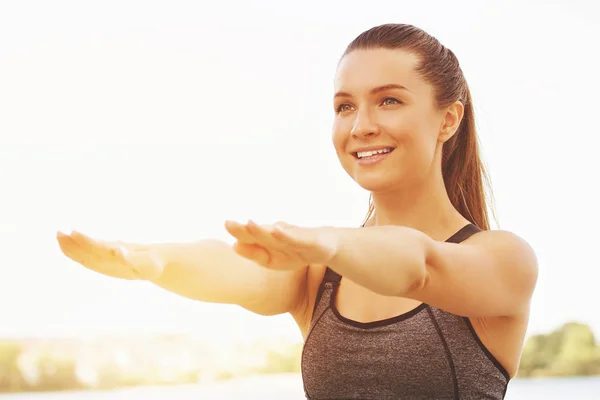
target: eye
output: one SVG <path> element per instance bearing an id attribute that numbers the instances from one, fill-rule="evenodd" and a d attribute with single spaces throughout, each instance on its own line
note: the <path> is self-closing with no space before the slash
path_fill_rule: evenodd
<path id="1" fill-rule="evenodd" d="M 350 104 L 345 103 L 340 105 L 335 109 L 336 113 L 346 112 L 347 111 L 351 111 L 352 107 Z"/>
<path id="2" fill-rule="evenodd" d="M 386 106 L 391 105 L 401 104 L 403 103 L 399 100 L 395 98 L 389 97 L 383 98 L 382 105 Z"/>

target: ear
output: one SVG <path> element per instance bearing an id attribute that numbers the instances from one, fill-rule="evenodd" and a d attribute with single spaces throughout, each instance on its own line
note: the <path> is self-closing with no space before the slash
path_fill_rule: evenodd
<path id="1" fill-rule="evenodd" d="M 447 141 L 454 136 L 457 131 L 464 114 L 464 105 L 460 101 L 456 101 L 451 105 L 444 109 L 442 117 L 442 123 L 439 130 L 438 141 L 443 143 Z"/>

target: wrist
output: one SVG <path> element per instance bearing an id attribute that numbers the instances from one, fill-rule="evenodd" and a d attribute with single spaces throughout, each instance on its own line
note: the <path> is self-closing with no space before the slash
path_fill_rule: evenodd
<path id="1" fill-rule="evenodd" d="M 325 238 L 324 242 L 328 244 L 326 246 L 329 250 L 327 259 L 322 263 L 331 266 L 336 265 L 344 258 L 344 254 L 347 254 L 347 249 L 352 246 L 355 240 L 353 236 L 353 228 L 323 227 L 321 237 Z"/>
<path id="2" fill-rule="evenodd" d="M 149 270 L 147 275 L 141 279 L 153 282 L 161 279 L 166 269 L 170 266 L 178 262 L 178 256 L 182 252 L 176 248 L 180 246 L 173 244 L 154 244 L 149 246 L 148 250 L 150 260 L 149 262 L 153 266 Z"/>

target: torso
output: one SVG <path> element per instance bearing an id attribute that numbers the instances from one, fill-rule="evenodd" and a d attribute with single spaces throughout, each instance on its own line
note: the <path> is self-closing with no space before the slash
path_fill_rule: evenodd
<path id="1" fill-rule="evenodd" d="M 331 307 L 340 320 L 355 324 L 359 327 L 363 326 L 376 325 L 378 321 L 397 320 L 400 316 L 421 313 L 422 307 L 429 307 L 414 299 L 390 297 L 377 294 L 349 280 L 342 278 L 332 297 Z M 491 359 L 499 363 L 498 368 L 502 370 L 507 378 L 515 375 L 518 367 L 527 323 L 528 315 L 507 318 L 474 318 L 468 319 L 472 329 L 484 347 L 491 355 Z M 326 265 L 313 265 L 309 267 L 307 282 L 307 297 L 302 308 L 294 316 L 306 341 L 310 330 L 318 291 L 326 271 Z"/>
<path id="2" fill-rule="evenodd" d="M 341 315 L 351 320 L 363 323 L 367 323 L 386 319 L 407 313 L 419 306 L 421 302 L 411 299 L 382 296 L 348 280 L 342 278 L 336 297 L 335 306 Z M 512 377 L 516 374 L 520 359 L 523 341 L 526 331 L 528 316 L 486 318 L 470 318 L 471 324 L 482 342 L 490 352 L 504 367 Z M 307 336 L 318 289 L 326 270 L 326 265 L 312 265 L 309 270 L 307 283 L 309 287 L 307 292 L 310 297 L 306 303 L 307 308 L 302 314 L 295 318 L 301 330 L 303 337 Z"/>
<path id="3" fill-rule="evenodd" d="M 341 315 L 351 320 L 366 323 L 385 319 L 406 313 L 418 306 L 420 302 L 412 299 L 388 297 L 377 294 L 346 279 L 342 279 L 337 293 L 335 305 Z M 470 318 L 471 324 L 482 342 L 490 352 L 504 367 L 509 373 L 511 377 L 515 376 L 519 363 L 528 320 L 528 315 L 508 317 Z M 323 279 L 326 269 L 326 265 L 310 265 L 308 274 L 305 304 L 293 316 L 305 339 L 307 336 L 319 287 Z"/>

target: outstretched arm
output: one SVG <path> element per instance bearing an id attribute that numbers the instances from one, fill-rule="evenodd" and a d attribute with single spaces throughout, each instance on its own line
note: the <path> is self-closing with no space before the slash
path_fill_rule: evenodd
<path id="1" fill-rule="evenodd" d="M 261 315 L 270 315 L 292 312 L 304 303 L 307 267 L 299 267 L 284 272 L 264 269 L 254 262 L 238 255 L 229 244 L 216 240 L 203 240 L 187 243 L 142 245 L 120 242 L 110 242 L 94 239 L 78 232 L 68 234 L 58 233 L 57 238 L 61 249 L 66 256 L 89 269 L 107 276 L 125 279 L 135 279 L 149 281 L 169 291 L 194 300 L 219 303 L 236 304 Z"/>
<path id="2" fill-rule="evenodd" d="M 502 231 L 486 231 L 478 233 L 460 244 L 437 241 L 422 233 L 411 228 L 386 226 L 344 230 L 339 231 L 339 248 L 328 265 L 342 275 L 374 291 L 382 294 L 412 298 L 458 315 L 471 317 L 514 316 L 526 312 L 537 280 L 537 260 L 530 246 L 516 235 Z"/>
<path id="3" fill-rule="evenodd" d="M 293 311 L 304 299 L 306 268 L 299 268 L 289 271 L 275 271 L 264 269 L 254 262 L 237 255 L 230 244 L 216 240 L 204 240 L 186 244 L 159 245 L 158 252 L 165 261 L 164 272 L 157 278 L 150 281 L 154 284 L 167 290 L 192 299 L 209 302 L 235 304 L 261 315 L 275 315 Z"/>
<path id="4" fill-rule="evenodd" d="M 484 231 L 473 236 L 460 244 L 435 241 L 423 233 L 413 229 L 399 226 L 388 226 L 361 228 L 304 228 L 280 225 L 272 229 L 251 223 L 246 226 L 252 236 L 252 240 L 264 249 L 302 259 L 307 263 L 323 263 L 346 278 L 379 294 L 412 298 L 456 314 L 470 317 L 491 316 L 514 316 L 526 312 L 537 280 L 537 260 L 530 246 L 516 235 L 501 231 Z M 270 258 L 263 252 L 257 262 L 267 268 L 278 268 L 269 262 Z M 242 242 L 251 240 L 235 236 Z M 252 254 L 241 254 L 252 259 Z"/>

